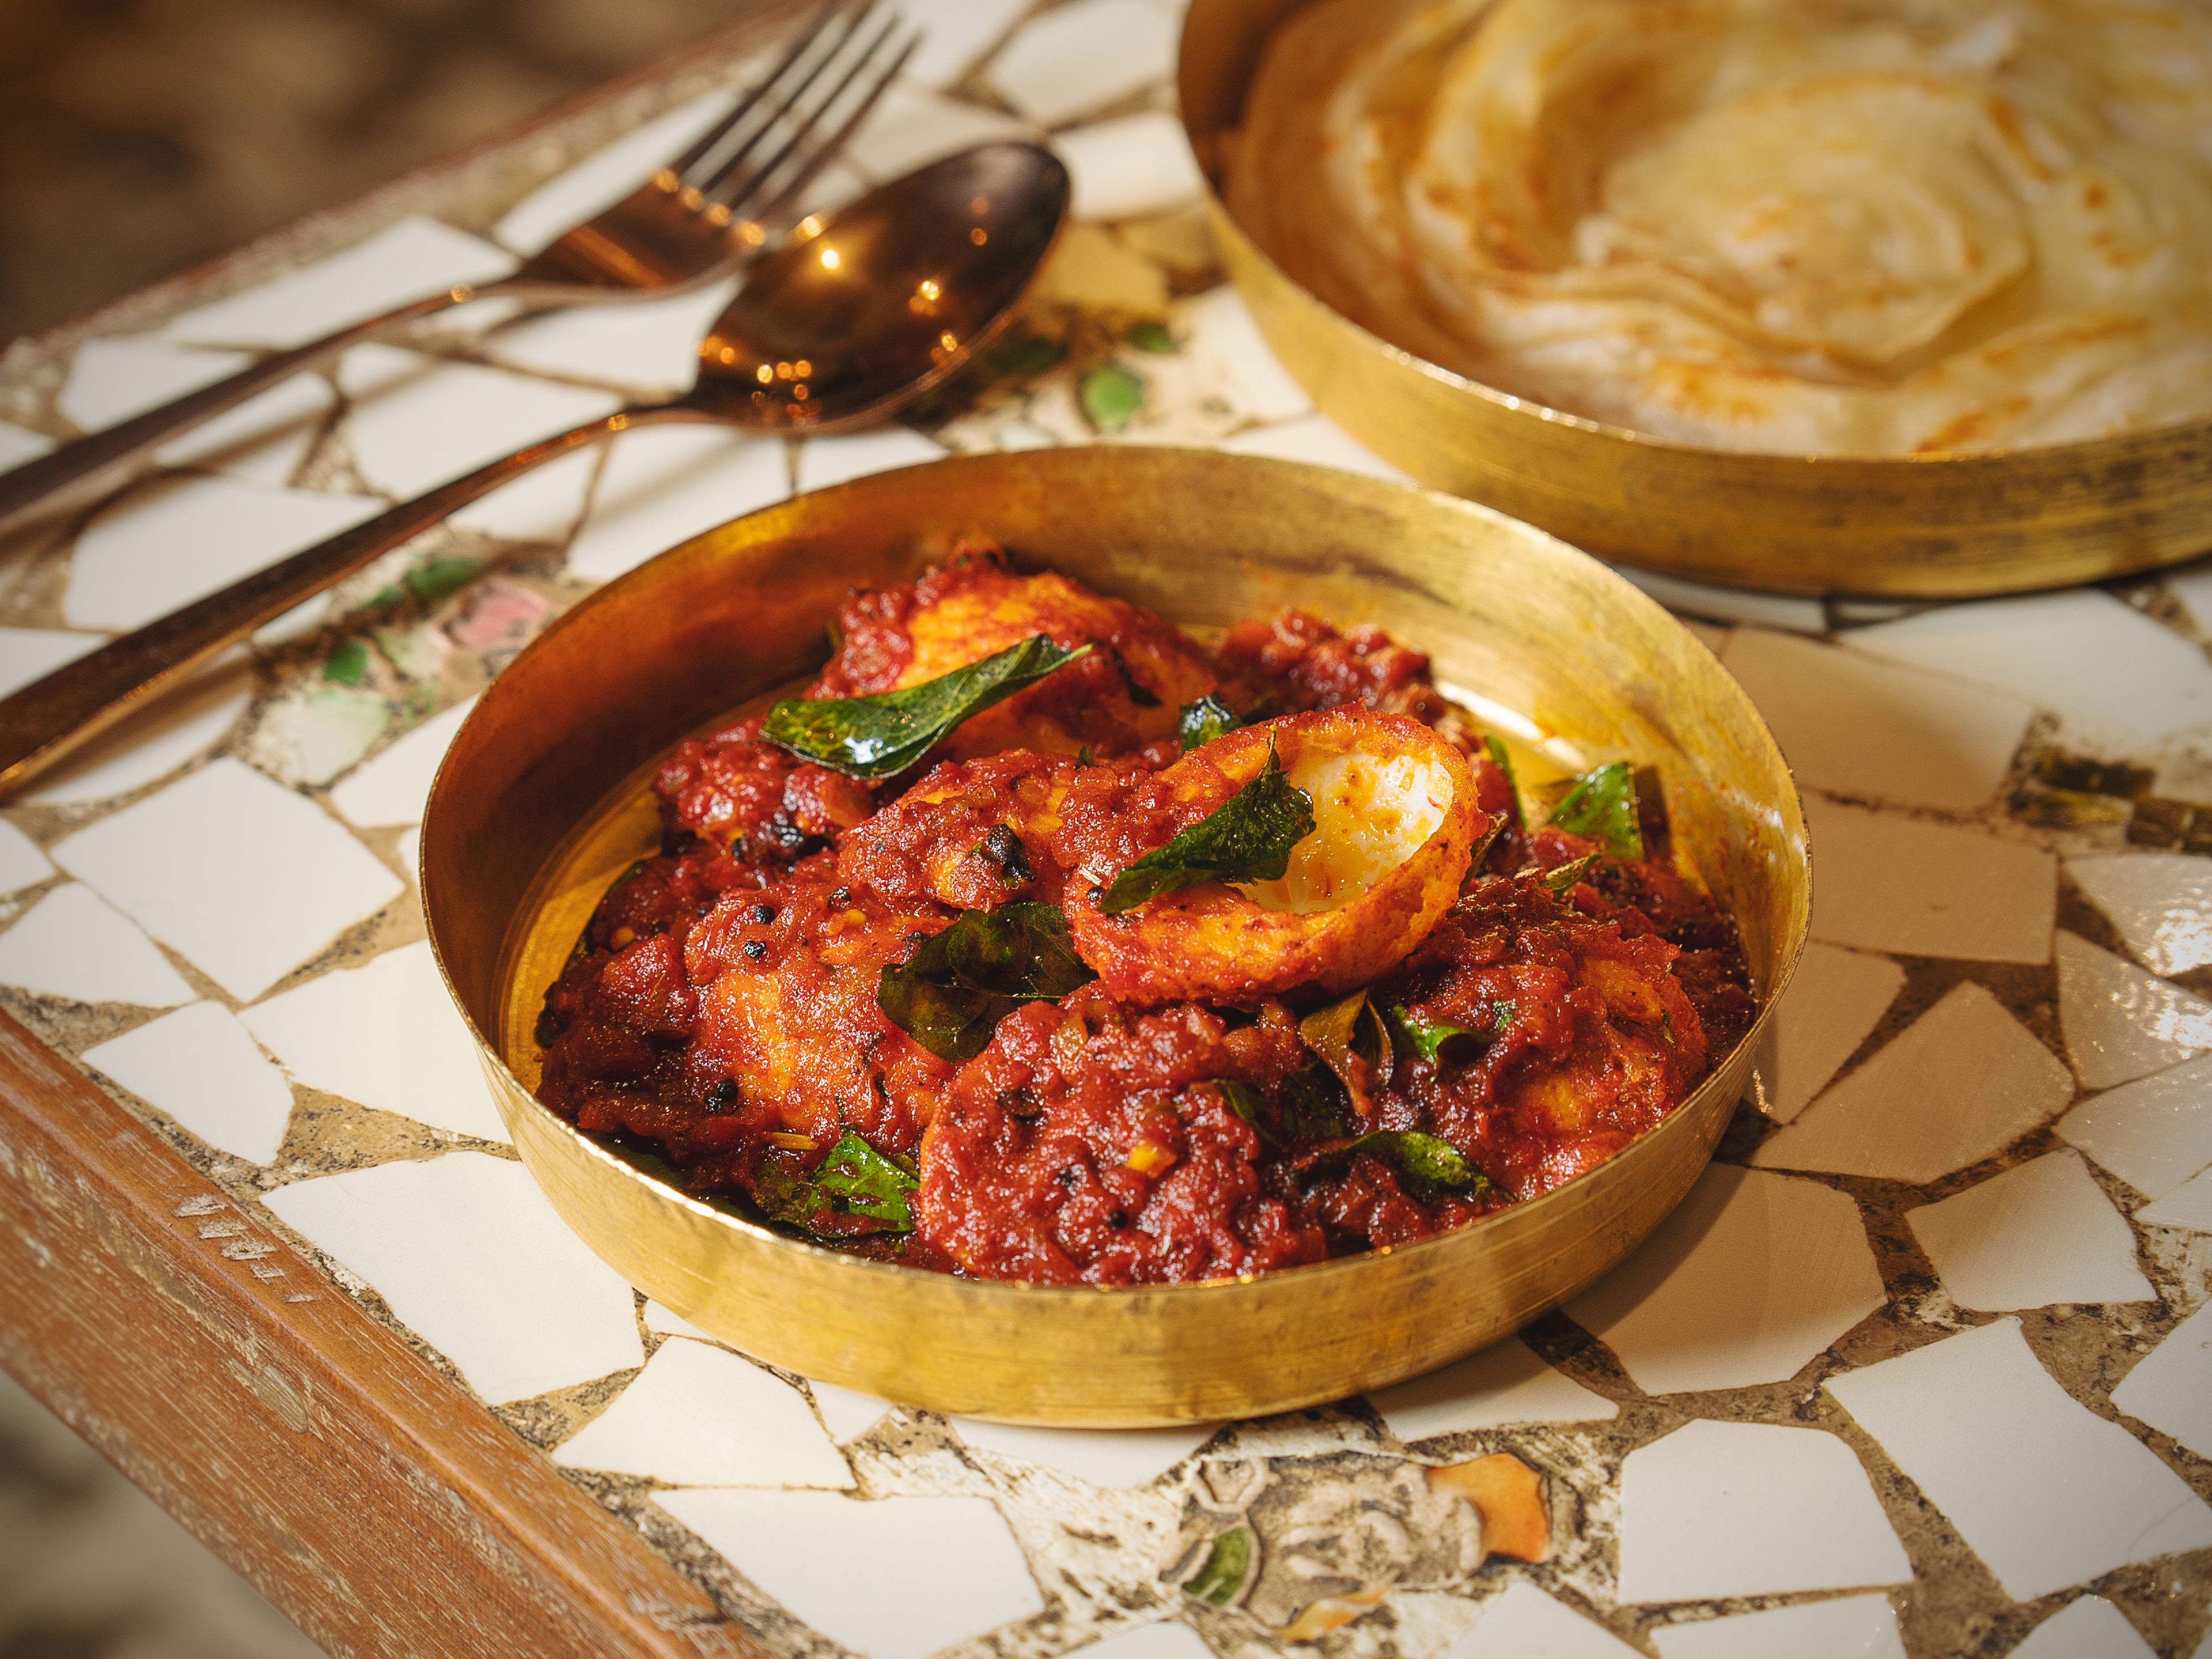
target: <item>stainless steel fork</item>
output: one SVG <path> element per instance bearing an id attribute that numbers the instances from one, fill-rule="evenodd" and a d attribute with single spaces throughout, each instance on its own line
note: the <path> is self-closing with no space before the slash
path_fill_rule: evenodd
<path id="1" fill-rule="evenodd" d="M 457 285 L 366 319 L 313 343 L 269 355 L 234 375 L 0 473 L 0 529 L 87 501 L 143 464 L 161 444 L 345 349 L 376 335 L 475 299 L 509 297 L 532 312 L 580 303 L 653 299 L 700 285 L 735 270 L 765 245 L 805 191 L 857 130 L 920 40 L 876 0 L 824 0 L 811 26 L 727 116 L 621 201 L 568 230 L 507 277 L 483 285 Z"/>

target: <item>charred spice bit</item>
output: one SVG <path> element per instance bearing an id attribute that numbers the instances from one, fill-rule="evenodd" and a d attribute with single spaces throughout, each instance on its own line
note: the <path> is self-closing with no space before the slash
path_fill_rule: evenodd
<path id="1" fill-rule="evenodd" d="M 706 1095 L 704 1103 L 710 1109 L 717 1110 L 733 1103 L 738 1095 L 738 1086 L 732 1079 L 724 1078 L 714 1084 Z"/>
<path id="2" fill-rule="evenodd" d="M 756 925 L 769 925 L 775 920 L 778 912 L 771 906 L 763 902 L 757 902 L 750 908 L 749 920 Z"/>
<path id="3" fill-rule="evenodd" d="M 828 902 L 831 908 L 844 908 L 852 903 L 852 892 L 848 886 L 841 885 L 831 891 Z"/>
<path id="4" fill-rule="evenodd" d="M 761 960 L 768 954 L 768 947 L 764 942 L 758 939 L 747 939 L 741 947 L 746 957 L 756 961 Z"/>

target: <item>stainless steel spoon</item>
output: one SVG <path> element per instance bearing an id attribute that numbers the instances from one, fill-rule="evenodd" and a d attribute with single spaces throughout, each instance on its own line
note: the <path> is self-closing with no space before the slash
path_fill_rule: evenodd
<path id="1" fill-rule="evenodd" d="M 106 727 L 155 699 L 214 655 L 485 494 L 538 466 L 629 427 L 667 422 L 711 422 L 795 434 L 830 434 L 872 423 L 942 380 L 1003 328 L 1053 246 L 1067 215 L 1069 178 L 1058 159 L 1035 145 L 1000 142 L 939 161 L 872 191 L 826 220 L 804 222 L 784 246 L 762 260 L 699 344 L 699 378 L 691 392 L 665 403 L 627 407 L 493 462 L 115 640 L 0 701 L 0 797 L 11 793 Z"/>

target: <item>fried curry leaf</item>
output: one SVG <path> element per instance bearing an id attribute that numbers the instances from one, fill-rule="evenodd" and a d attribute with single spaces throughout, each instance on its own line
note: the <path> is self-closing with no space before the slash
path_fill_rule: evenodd
<path id="1" fill-rule="evenodd" d="M 1633 769 L 1626 761 L 1604 764 L 1581 776 L 1553 811 L 1550 822 L 1552 826 L 1571 834 L 1598 839 L 1606 852 L 1618 858 L 1635 859 L 1642 857 L 1643 848 Z"/>
<path id="2" fill-rule="evenodd" d="M 1238 729 L 1243 722 L 1238 714 L 1217 695 L 1210 691 L 1180 707 L 1178 723 L 1178 735 L 1182 750 L 1186 753 L 1205 743 Z"/>
<path id="3" fill-rule="evenodd" d="M 1542 884 L 1555 894 L 1565 895 L 1585 878 L 1599 855 L 1591 853 L 1542 874 Z"/>
<path id="4" fill-rule="evenodd" d="M 1371 1115 L 1374 1094 L 1389 1083 L 1392 1067 L 1393 1048 L 1379 1014 L 1364 989 L 1305 1017 L 1299 1024 L 1300 1036 L 1344 1085 L 1361 1118 Z"/>
<path id="5" fill-rule="evenodd" d="M 1196 1573 L 1181 1585 L 1186 1594 L 1209 1605 L 1224 1607 L 1232 1602 L 1243 1588 L 1252 1566 L 1254 1553 L 1252 1533 L 1241 1524 L 1216 1535 L 1205 1559 Z"/>
<path id="6" fill-rule="evenodd" d="M 842 1200 L 845 1211 L 886 1224 L 899 1231 L 910 1231 L 914 1224 L 907 1195 L 919 1188 L 919 1177 L 848 1127 L 813 1174 L 814 1185 Z"/>
<path id="7" fill-rule="evenodd" d="M 1449 1143 L 1435 1136 L 1414 1131 L 1375 1131 L 1358 1138 L 1347 1150 L 1352 1152 L 1368 1152 L 1394 1165 L 1414 1197 L 1426 1203 L 1447 1195 L 1474 1196 L 1488 1190 L 1491 1183 Z"/>
<path id="8" fill-rule="evenodd" d="M 1387 1011 L 1390 1029 L 1399 1046 L 1410 1054 L 1434 1062 L 1446 1042 L 1459 1036 L 1487 1040 L 1487 1033 L 1443 1020 L 1435 1019 L 1401 1006 L 1392 1005 Z"/>
<path id="9" fill-rule="evenodd" d="M 872 781 L 893 776 L 918 763 L 931 747 L 965 720 L 1000 702 L 1093 650 L 1089 644 L 1069 652 L 1041 633 L 945 676 L 902 690 L 852 699 L 786 700 L 773 707 L 762 726 L 762 737 L 802 758 L 854 777 Z"/>
<path id="10" fill-rule="evenodd" d="M 924 940 L 905 963 L 885 966 L 879 977 L 878 1003 L 884 1014 L 924 1048 L 949 1061 L 965 1061 L 986 1048 L 1000 1019 L 1030 1000 L 1056 1000 L 1097 976 L 1073 951 L 1066 915 L 1056 905 L 1014 902 L 989 911 L 963 910 L 950 927 Z"/>
<path id="11" fill-rule="evenodd" d="M 1216 1084 L 1231 1109 L 1258 1134 L 1263 1142 L 1274 1139 L 1265 1122 L 1261 1110 L 1262 1098 L 1259 1091 L 1249 1085 L 1235 1079 L 1218 1079 Z"/>
<path id="12" fill-rule="evenodd" d="M 1496 735 L 1486 732 L 1483 737 L 1486 757 L 1504 773 L 1508 784 L 1511 787 L 1516 812 L 1519 810 L 1519 788 L 1516 775 L 1508 750 L 1503 740 Z"/>
<path id="13" fill-rule="evenodd" d="M 1293 1145 L 1344 1139 L 1358 1131 L 1346 1109 L 1345 1092 L 1339 1080 L 1324 1065 L 1315 1064 L 1289 1076 L 1281 1085 L 1279 1098 L 1283 1133 Z"/>
<path id="14" fill-rule="evenodd" d="M 1310 796 L 1289 782 L 1272 744 L 1262 770 L 1218 809 L 1124 870 L 1108 888 L 1097 907 L 1103 915 L 1116 915 L 1155 898 L 1209 881 L 1238 882 L 1279 879 L 1286 872 L 1291 848 L 1316 828 Z"/>

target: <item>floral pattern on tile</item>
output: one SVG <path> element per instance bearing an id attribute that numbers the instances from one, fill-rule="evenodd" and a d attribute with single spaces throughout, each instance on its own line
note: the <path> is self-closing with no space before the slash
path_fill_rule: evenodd
<path id="1" fill-rule="evenodd" d="M 1210 1440 L 1220 1425 L 1207 1423 L 1147 1430 L 1084 1431 L 1006 1425 L 956 1417 L 950 1421 L 965 1443 L 979 1450 L 1054 1469 L 1098 1487 L 1145 1486 Z"/>
<path id="2" fill-rule="evenodd" d="M 2076 1403 L 2035 1360 L 2016 1319 L 2007 1318 L 1829 1380 L 1824 1386 L 1954 1525 L 2015 1600 L 2029 1600 L 2096 1577 L 2121 1565 L 2212 1545 L 2212 1510 L 2133 1436 Z"/>
<path id="3" fill-rule="evenodd" d="M 88 1004 L 116 1003 L 159 1008 L 191 1001 L 196 994 L 145 934 L 86 886 L 72 883 L 50 890 L 0 935 L 0 982 L 40 995 Z"/>
<path id="4" fill-rule="evenodd" d="M 1816 1099 L 1806 1112 L 1759 1146 L 1751 1162 L 1764 1167 L 1929 1182 L 1988 1157 L 2056 1114 L 2073 1096 L 2073 1081 L 2066 1069 L 1982 985 L 1968 981 L 1956 987 L 1887 1047 Z"/>
<path id="5" fill-rule="evenodd" d="M 346 927 L 368 917 L 404 889 L 381 862 L 310 802 L 233 759 L 222 757 L 64 840 L 50 850 L 56 863 L 94 888 L 237 999 L 256 998 Z"/>
<path id="6" fill-rule="evenodd" d="M 1877 1594 L 1833 1598 L 1717 1619 L 1662 1625 L 1652 1629 L 1651 1638 L 1662 1659 L 1906 1659 L 1906 1651 L 1888 1597 Z"/>
<path id="7" fill-rule="evenodd" d="M 2136 1079 L 2212 1048 L 2212 1006 L 2063 930 L 2056 939 L 2059 1008 L 2069 1058 L 2084 1087 L 2100 1089 Z"/>
<path id="8" fill-rule="evenodd" d="M 1485 1607 L 1476 1624 L 1445 1651 L 1444 1659 L 1626 1659 L 1637 1650 L 1526 1580 L 1516 1580 Z"/>
<path id="9" fill-rule="evenodd" d="M 611 580 L 696 534 L 785 498 L 790 492 L 787 451 L 781 441 L 710 427 L 674 425 L 630 429 L 615 439 L 588 515 L 571 544 L 567 563 L 573 574 L 592 580 Z"/>
<path id="10" fill-rule="evenodd" d="M 1618 1404 L 1571 1379 L 1544 1361 L 1517 1337 L 1510 1337 L 1483 1350 L 1409 1381 L 1370 1393 L 1368 1400 L 1393 1433 L 1407 1444 L 1446 1434 L 1508 1425 L 1606 1420 L 1618 1416 Z"/>
<path id="11" fill-rule="evenodd" d="M 1707 1169 L 1685 1200 L 1627 1261 L 1565 1305 L 1567 1316 L 1606 1343 L 1638 1387 L 1653 1395 L 1734 1388 L 1787 1380 L 1887 1300 L 1856 1204 L 1848 1194 L 1809 1181 L 1717 1164 Z"/>
<path id="12" fill-rule="evenodd" d="M 0 819 L 0 897 L 48 879 L 55 870 L 34 842 L 13 824 Z"/>
<path id="13" fill-rule="evenodd" d="M 847 1489 L 855 1484 L 850 1469 L 822 1428 L 804 1396 L 772 1373 L 732 1352 L 678 1336 L 662 1344 L 641 1371 L 608 1407 L 553 1453 L 561 1466 L 640 1476 L 677 1486 Z"/>
<path id="14" fill-rule="evenodd" d="M 2049 958 L 2057 900 L 2056 858 L 2039 847 L 1958 829 L 1853 808 L 1808 794 L 1804 801 L 1808 829 L 1820 859 L 1812 927 L 1816 939 L 1862 950 L 1979 960 L 2041 963 Z"/>
<path id="15" fill-rule="evenodd" d="M 1820 1430 L 1759 1424 L 1695 1421 L 1627 1455 L 1621 1474 L 1619 1595 L 1623 1602 L 1662 1602 L 1856 1587 L 1903 1581 L 1911 1577 L 1911 1567 L 1856 1457 L 1844 1442 Z"/>
<path id="16" fill-rule="evenodd" d="M 2154 1651 L 2115 1605 L 2099 1595 L 2083 1595 L 2044 1621 L 2012 1652 L 2011 1659 L 2153 1659 Z"/>
<path id="17" fill-rule="evenodd" d="M 2154 1299 L 2155 1291 L 2137 1267 L 2133 1232 L 2094 1182 L 2078 1152 L 2063 1149 L 2008 1170 L 1949 1199 L 1906 1211 L 1906 1219 L 1954 1302 L 1963 1307 L 1994 1312 L 2075 1303 L 2124 1303 Z"/>
<path id="18" fill-rule="evenodd" d="M 984 72 L 992 88 L 1021 114 L 1043 125 L 1054 126 L 1166 79 L 1173 70 L 1178 34 L 1174 21 L 1144 0 L 1076 0 L 1031 17 L 996 55 Z"/>
<path id="19" fill-rule="evenodd" d="M 1832 646 L 1755 627 L 1738 628 L 1729 642 L 1723 659 L 1765 716 L 1801 782 L 1828 792 L 1970 812 L 1988 804 L 2003 778 L 2033 716 L 2033 706 L 2025 700 L 1883 662 Z"/>
<path id="20" fill-rule="evenodd" d="M 2137 957 L 2156 974 L 2177 974 L 2212 963 L 2212 864 L 2203 858 L 2177 853 L 2150 852 L 2072 858 L 2067 861 L 2066 872 L 2087 898 L 2110 921 Z"/>
<path id="21" fill-rule="evenodd" d="M 1823 1089 L 1871 1031 L 1905 982 L 1904 972 L 1888 958 L 1815 943 L 1808 943 L 1769 1022 L 1757 1066 L 1761 1109 L 1778 1122 L 1790 1122 Z"/>
<path id="22" fill-rule="evenodd" d="M 297 1081 L 321 1091 L 459 1134 L 502 1143 L 509 1139 L 477 1063 L 473 1038 L 447 993 L 427 941 L 387 951 L 358 968 L 337 969 L 247 1008 L 241 1019 Z"/>
<path id="23" fill-rule="evenodd" d="M 796 1616 L 866 1659 L 921 1659 L 953 1643 L 1043 1612 L 1045 1606 L 1012 1534 L 989 1500 L 979 1498 L 890 1498 L 866 1503 L 833 1493 L 698 1489 L 659 1494 L 654 1500 Z M 852 1566 L 868 1563 L 869 1594 L 854 1595 Z"/>
<path id="24" fill-rule="evenodd" d="M 2111 1399 L 2115 1408 L 2149 1424 L 2200 1456 L 2212 1457 L 2212 1303 L 2207 1303 L 2165 1337 L 2153 1352 L 2138 1362 L 2112 1390 Z"/>
<path id="25" fill-rule="evenodd" d="M 269 1210 L 380 1294 L 402 1322 L 452 1362 L 465 1381 L 491 1404 L 525 1399 L 644 1364 L 630 1288 L 560 1220 L 521 1164 L 475 1151 L 299 1181 L 264 1195 Z"/>
<path id="26" fill-rule="evenodd" d="M 2212 1058 L 2202 1058 L 2083 1100 L 2058 1121 L 2057 1133 L 2105 1169 L 2154 1200 L 2163 1197 L 2212 1163 Z"/>
<path id="27" fill-rule="evenodd" d="M 81 1058 L 218 1150 L 257 1164 L 270 1164 L 283 1141 L 293 1108 L 292 1091 L 283 1075 L 232 1013 L 217 1002 L 202 1001 L 191 1004 L 86 1050 Z"/>

